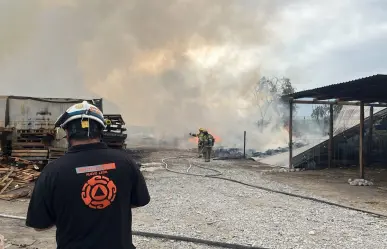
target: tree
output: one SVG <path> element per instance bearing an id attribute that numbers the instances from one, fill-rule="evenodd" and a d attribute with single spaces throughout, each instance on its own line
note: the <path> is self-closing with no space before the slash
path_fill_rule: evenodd
<path id="1" fill-rule="evenodd" d="M 311 116 L 314 119 L 318 122 L 320 123 L 321 121 L 325 123 L 329 122 L 330 110 L 330 105 L 326 104 L 327 105 L 319 105 L 313 108 Z M 342 108 L 342 105 L 333 105 L 333 118 L 336 119 Z"/>
<path id="2" fill-rule="evenodd" d="M 281 96 L 291 94 L 295 92 L 295 88 L 293 87 L 291 82 L 289 78 L 279 78 L 275 77 L 271 78 L 262 77 L 256 85 L 254 91 L 255 100 L 257 105 L 260 116 L 259 120 L 257 122 L 258 126 L 262 129 L 268 124 L 272 121 L 273 115 L 268 116 L 269 111 L 275 112 L 273 113 L 283 121 L 284 121 L 288 118 L 289 114 L 289 103 L 283 100 L 282 100 Z M 294 106 L 293 106 L 296 111 L 295 104 Z"/>

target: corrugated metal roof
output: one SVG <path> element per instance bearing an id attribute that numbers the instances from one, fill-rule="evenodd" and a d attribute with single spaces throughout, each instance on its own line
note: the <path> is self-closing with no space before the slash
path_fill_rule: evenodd
<path id="1" fill-rule="evenodd" d="M 363 101 L 367 103 L 378 102 L 387 102 L 387 75 L 378 74 L 345 82 L 330 85 L 308 90 L 297 92 L 290 95 L 283 96 L 286 98 L 293 97 L 293 99 L 308 98 L 313 98 L 322 100 L 333 99 L 339 99 L 343 101 Z"/>

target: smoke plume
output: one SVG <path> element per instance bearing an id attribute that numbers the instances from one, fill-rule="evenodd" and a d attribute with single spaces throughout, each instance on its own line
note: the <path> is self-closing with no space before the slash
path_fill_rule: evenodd
<path id="1" fill-rule="evenodd" d="M 150 127 L 155 137 L 171 139 L 184 137 L 189 132 L 196 132 L 199 127 L 205 127 L 222 139 L 222 145 L 239 146 L 243 143 L 243 130 L 248 131 L 248 146 L 258 148 L 271 143 L 278 143 L 278 138 L 286 144 L 286 133 L 279 133 L 280 138 L 257 131 L 256 123 L 259 118 L 253 93 L 255 85 L 261 76 L 260 67 L 264 62 L 263 54 L 268 45 L 275 42 L 275 36 L 268 25 L 278 17 L 279 12 L 287 1 L 282 0 L 164 0 L 160 1 L 154 0 L 69 0 L 65 1 L 33 0 L 28 1 L 28 5 L 23 1 L 4 1 L 3 5 L 0 9 L 1 14 L 8 13 L 1 25 L 1 31 L 6 30 L 12 35 L 1 33 L 0 57 L 0 63 L 7 62 L 8 68 L 16 68 L 20 64 L 24 49 L 29 49 L 24 53 L 49 67 L 45 71 L 37 66 L 34 70 L 37 81 L 49 81 L 53 84 L 58 84 L 58 91 L 76 92 L 91 93 L 115 104 L 117 108 L 108 112 L 122 113 L 128 125 Z M 56 64 L 48 63 L 47 57 L 57 57 Z M 7 20 L 20 26 L 4 26 Z M 8 56 L 12 56 L 12 61 L 7 61 Z"/>

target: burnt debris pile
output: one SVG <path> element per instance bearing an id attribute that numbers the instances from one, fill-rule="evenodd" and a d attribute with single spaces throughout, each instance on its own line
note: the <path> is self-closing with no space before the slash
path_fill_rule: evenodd
<path id="1" fill-rule="evenodd" d="M 252 153 L 251 157 L 256 157 L 263 158 L 279 154 L 284 153 L 289 151 L 289 147 L 285 146 L 281 147 L 279 147 L 275 149 L 269 149 L 265 151 L 257 151 Z M 307 143 L 301 142 L 297 142 L 293 143 L 293 148 L 295 149 L 303 147 L 307 145 Z"/>
<path id="2" fill-rule="evenodd" d="M 218 148 L 214 150 L 214 159 L 220 160 L 233 159 L 251 158 L 252 157 L 259 158 L 263 158 L 287 152 L 290 150 L 287 146 L 282 146 L 284 147 L 280 147 L 273 149 L 269 149 L 265 151 L 258 151 L 254 149 L 246 149 L 245 157 L 244 154 L 244 150 L 240 148 L 223 148 L 225 147 Z M 307 143 L 303 142 L 297 142 L 293 143 L 293 145 L 294 150 L 295 149 L 303 147 L 307 145 Z"/>

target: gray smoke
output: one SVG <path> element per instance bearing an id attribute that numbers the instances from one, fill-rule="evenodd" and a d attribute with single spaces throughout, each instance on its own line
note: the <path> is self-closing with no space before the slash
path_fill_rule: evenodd
<path id="1" fill-rule="evenodd" d="M 90 94 L 102 97 L 119 107 L 108 112 L 121 112 L 129 125 L 152 127 L 155 136 L 171 138 L 182 137 L 190 131 L 194 132 L 200 127 L 205 127 L 222 139 L 222 145 L 238 146 L 242 143 L 244 129 L 248 131 L 250 145 L 256 147 L 271 143 L 286 142 L 286 133 L 261 133 L 256 130 L 257 110 L 253 94 L 254 86 L 261 76 L 260 67 L 265 61 L 259 54 L 274 38 L 269 27 L 270 22 L 279 18 L 278 14 L 288 1 L 282 0 L 210 0 L 162 0 L 120 0 L 110 1 L 100 0 L 34 1 L 2 0 L 0 11 L 1 21 L 0 46 L 0 64 L 5 65 L 3 78 L 12 81 L 25 82 L 26 88 L 38 95 L 37 89 L 52 86 L 44 93 L 56 96 L 63 94 L 82 95 Z"/>

